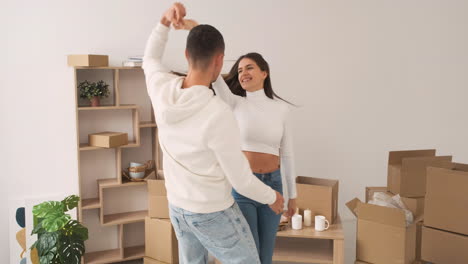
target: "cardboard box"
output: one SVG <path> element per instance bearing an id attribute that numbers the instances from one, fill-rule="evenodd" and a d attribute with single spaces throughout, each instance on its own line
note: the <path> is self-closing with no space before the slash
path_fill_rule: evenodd
<path id="1" fill-rule="evenodd" d="M 422 229 L 422 259 L 431 263 L 444 264 L 464 264 L 468 263 L 468 236 L 444 231 L 424 226 Z"/>
<path id="2" fill-rule="evenodd" d="M 71 66 L 77 66 L 96 67 L 104 67 L 108 66 L 108 57 L 109 56 L 105 55 L 104 55 L 82 54 L 84 55 L 68 55 L 68 65 Z"/>
<path id="3" fill-rule="evenodd" d="M 148 203 L 149 217 L 154 218 L 169 219 L 169 212 L 167 194 L 165 186 L 165 180 L 160 179 L 147 180 L 148 188 Z"/>
<path id="4" fill-rule="evenodd" d="M 404 197 L 420 197 L 425 196 L 426 188 L 426 168 L 430 166 L 434 167 L 453 168 L 452 160 L 452 156 L 435 156 L 435 150 L 413 150 L 409 151 L 391 151 L 389 154 L 388 170 L 387 185 L 389 191 L 395 194 L 399 194 Z"/>
<path id="5" fill-rule="evenodd" d="M 402 202 L 405 204 L 408 209 L 412 212 L 416 219 L 424 214 L 424 208 L 425 198 L 423 197 L 417 197 L 411 198 L 405 197 L 401 197 Z M 366 187 L 366 203 L 372 199 L 375 192 L 383 192 L 388 194 L 392 196 L 396 195 L 392 193 L 388 191 L 387 192 L 387 187 Z"/>
<path id="6" fill-rule="evenodd" d="M 89 145 L 92 146 L 107 148 L 112 148 L 117 147 L 128 144 L 128 135 L 127 133 L 115 132 L 100 132 L 102 133 L 98 133 L 90 134 L 88 135 Z"/>
<path id="7" fill-rule="evenodd" d="M 159 261 L 172 264 L 173 263 L 178 263 L 178 244 L 177 239 L 170 220 L 166 219 L 160 219 L 145 217 L 145 256 L 153 259 Z"/>
<path id="8" fill-rule="evenodd" d="M 338 202 L 338 190 L 339 184 L 338 180 L 324 179 L 301 176 L 298 176 L 296 180 L 297 192 L 297 205 L 301 210 L 301 215 L 305 209 L 310 209 L 313 216 L 318 215 L 323 215 L 331 224 L 335 222 L 337 216 Z"/>
<path id="9" fill-rule="evenodd" d="M 359 199 L 355 198 L 346 204 L 349 209 L 358 217 L 357 226 L 356 258 L 363 261 L 371 263 L 388 264 L 395 263 L 410 264 L 415 261 L 416 241 L 416 225 L 414 223 L 407 227 L 405 217 L 403 210 L 362 203 Z"/>
<path id="10" fill-rule="evenodd" d="M 165 263 L 148 257 L 144 257 L 144 264 L 167 264 Z"/>
<path id="11" fill-rule="evenodd" d="M 463 167 L 459 165 L 455 165 L 455 170 L 452 170 L 432 167 L 428 168 L 427 183 L 427 193 L 425 199 L 425 226 L 427 226 L 457 233 L 468 235 L 468 197 L 467 193 L 468 187 L 468 171 L 462 171 Z"/>
<path id="12" fill-rule="evenodd" d="M 416 224 L 416 253 L 415 251 L 416 257 L 416 261 L 421 261 L 421 256 L 422 238 L 422 233 L 423 221 L 418 221 Z"/>

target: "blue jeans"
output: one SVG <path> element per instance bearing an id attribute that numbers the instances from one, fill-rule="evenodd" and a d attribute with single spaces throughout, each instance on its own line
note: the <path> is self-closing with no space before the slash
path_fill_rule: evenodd
<path id="1" fill-rule="evenodd" d="M 250 229 L 237 204 L 235 202 L 232 206 L 222 211 L 204 214 L 200 213 L 193 213 L 177 207 L 170 205 L 170 218 L 172 223 L 178 240 L 179 250 L 179 264 L 206 264 L 208 261 L 208 251 L 216 258 L 224 264 L 261 264 Z"/>
<path id="2" fill-rule="evenodd" d="M 275 246 L 276 236 L 281 216 L 276 214 L 268 205 L 259 203 L 240 194 L 233 190 L 233 196 L 238 204 L 250 227 L 260 258 L 262 264 L 271 264 L 272 262 L 273 251 Z M 254 173 L 257 178 L 270 187 L 282 194 L 282 182 L 280 169 L 273 172 L 262 174 Z"/>

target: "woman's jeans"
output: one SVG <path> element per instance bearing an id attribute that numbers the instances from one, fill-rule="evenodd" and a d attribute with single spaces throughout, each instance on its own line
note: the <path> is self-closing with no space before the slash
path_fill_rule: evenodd
<path id="1" fill-rule="evenodd" d="M 262 264 L 271 264 L 276 237 L 281 215 L 277 215 L 268 205 L 259 203 L 240 194 L 233 190 L 233 196 L 238 204 L 250 227 L 260 258 Z M 273 172 L 262 174 L 254 173 L 257 178 L 270 187 L 282 194 L 282 181 L 280 169 Z"/>
<path id="2" fill-rule="evenodd" d="M 224 264 L 238 264 L 242 263 L 251 264 L 260 264 L 258 253 L 251 233 L 248 225 L 236 202 L 232 206 L 222 211 L 203 214 L 190 212 L 180 208 L 170 205 L 170 218 L 172 223 L 178 240 L 179 250 L 179 264 L 204 264 L 208 263 L 208 251 L 216 258 Z"/>

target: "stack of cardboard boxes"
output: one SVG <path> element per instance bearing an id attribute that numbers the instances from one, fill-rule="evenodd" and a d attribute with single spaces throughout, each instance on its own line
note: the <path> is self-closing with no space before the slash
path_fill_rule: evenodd
<path id="1" fill-rule="evenodd" d="M 421 245 L 423 225 L 422 221 L 425 209 L 426 182 L 427 168 L 432 167 L 449 171 L 455 167 L 451 156 L 435 156 L 435 150 L 414 150 L 410 151 L 393 151 L 389 153 L 387 187 L 366 187 L 366 203 L 361 202 L 357 197 L 346 204 L 357 217 L 356 263 L 376 263 L 380 264 L 395 263 L 411 264 L 417 262 L 421 259 Z M 404 210 L 379 206 L 367 203 L 372 197 L 373 193 L 379 191 L 393 195 L 399 194 L 402 201 L 413 214 L 415 221 L 407 227 Z"/>
<path id="2" fill-rule="evenodd" d="M 178 263 L 178 248 L 177 239 L 173 228 L 169 218 L 169 213 L 167 195 L 164 181 L 160 175 L 158 175 L 158 179 L 147 181 L 148 185 L 148 199 L 149 215 L 145 220 L 145 253 L 144 264 L 173 264 Z"/>
<path id="3" fill-rule="evenodd" d="M 440 264 L 464 264 L 468 263 L 468 197 L 467 193 L 468 189 L 468 165 L 464 164 L 454 163 L 454 169 L 432 168 L 428 168 L 427 177 L 427 192 L 426 190 L 424 225 L 422 228 L 422 248 L 421 255 L 423 260 L 433 263 Z"/>

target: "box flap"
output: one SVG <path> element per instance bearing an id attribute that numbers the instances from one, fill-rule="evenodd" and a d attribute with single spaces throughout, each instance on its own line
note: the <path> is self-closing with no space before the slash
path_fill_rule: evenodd
<path id="1" fill-rule="evenodd" d="M 379 192 L 387 192 L 387 187 L 365 187 L 365 200 L 366 204 L 369 200 L 371 200 L 374 193 Z"/>
<path id="2" fill-rule="evenodd" d="M 165 181 L 161 179 L 149 179 L 151 180 L 147 180 L 148 188 L 148 193 L 149 195 L 166 196 L 167 194 L 167 192 L 165 186 Z"/>
<path id="3" fill-rule="evenodd" d="M 390 208 L 382 206 L 379 206 L 371 204 L 358 203 L 357 210 L 359 213 L 358 217 L 361 219 L 380 223 L 385 225 L 389 225 L 397 227 L 401 227 L 405 228 L 406 224 L 405 215 L 403 210 L 395 208 Z"/>
<path id="4" fill-rule="evenodd" d="M 333 186 L 338 183 L 338 180 L 332 179 L 328 179 L 318 178 L 303 176 L 299 176 L 297 177 L 296 178 L 296 183 L 303 184 L 307 184 L 321 186 Z"/>
<path id="5" fill-rule="evenodd" d="M 388 163 L 392 165 L 401 164 L 403 158 L 408 157 L 426 157 L 435 156 L 436 150 L 434 149 L 428 149 L 426 150 L 418 150 L 398 151 L 390 151 L 389 154 L 389 159 Z"/>
<path id="6" fill-rule="evenodd" d="M 452 156 L 435 156 L 433 157 L 406 157 L 402 159 L 402 170 L 404 170 L 411 166 L 412 167 L 418 167 L 425 172 L 426 167 L 430 165 L 433 167 L 451 168 L 455 167 L 454 166 L 452 162 Z"/>
<path id="7" fill-rule="evenodd" d="M 457 163 L 453 163 L 454 167 L 455 170 L 468 172 L 468 164 Z"/>
<path id="8" fill-rule="evenodd" d="M 346 203 L 346 205 L 353 214 L 357 217 L 358 217 L 357 208 L 357 206 L 359 203 L 363 203 L 357 198 L 355 198 Z"/>

